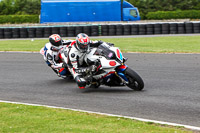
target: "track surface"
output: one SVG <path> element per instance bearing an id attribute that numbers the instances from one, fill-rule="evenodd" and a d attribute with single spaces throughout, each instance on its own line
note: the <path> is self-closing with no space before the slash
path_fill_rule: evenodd
<path id="1" fill-rule="evenodd" d="M 145 85 L 144 90 L 140 92 L 134 91 L 126 87 L 117 87 L 113 88 L 102 86 L 98 89 L 90 89 L 83 91 L 79 90 L 73 80 L 65 80 L 57 77 L 51 69 L 47 67 L 41 55 L 37 53 L 10 53 L 0 52 L 0 100 L 30 103 L 55 106 L 78 109 L 86 110 L 105 113 L 130 116 L 169 122 L 194 126 L 200 127 L 200 58 L 200 54 L 124 54 L 124 56 L 129 58 L 127 62 L 128 66 L 132 68 L 139 73 L 140 76 L 144 79 Z"/>

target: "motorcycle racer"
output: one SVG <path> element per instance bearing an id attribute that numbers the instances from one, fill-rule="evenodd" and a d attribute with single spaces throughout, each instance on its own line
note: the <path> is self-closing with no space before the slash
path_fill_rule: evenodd
<path id="1" fill-rule="evenodd" d="M 91 41 L 89 37 L 84 33 L 79 33 L 76 38 L 76 40 L 72 41 L 71 41 L 70 45 L 67 46 L 68 50 L 67 52 L 68 54 L 67 60 L 65 66 L 66 64 L 69 69 L 69 70 L 73 76 L 77 84 L 80 89 L 84 89 L 87 83 L 86 79 L 84 79 L 82 74 L 80 74 L 88 71 L 92 71 L 93 72 L 98 70 L 101 66 L 99 63 L 99 66 L 93 65 L 84 67 L 84 58 L 87 53 L 89 53 L 90 49 L 90 47 L 97 47 L 104 42 L 100 41 Z"/>
<path id="2" fill-rule="evenodd" d="M 63 63 L 61 59 L 62 57 L 61 58 L 60 54 L 65 44 L 66 45 L 70 44 L 71 41 L 65 40 L 61 40 L 63 39 L 59 36 L 61 35 L 55 34 L 51 34 L 53 35 L 49 36 L 49 43 L 46 43 L 43 50 L 44 50 L 44 54 L 43 57 L 49 67 L 51 67 L 56 74 L 60 77 L 61 77 L 65 78 L 66 76 L 67 71 L 66 68 L 63 67 Z"/>

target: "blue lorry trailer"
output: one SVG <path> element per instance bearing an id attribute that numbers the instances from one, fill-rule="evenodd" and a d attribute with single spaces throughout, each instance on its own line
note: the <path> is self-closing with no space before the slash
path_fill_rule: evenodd
<path id="1" fill-rule="evenodd" d="M 66 22 L 86 22 L 105 21 L 133 21 L 140 20 L 139 12 L 138 9 L 126 1 L 124 0 L 41 0 L 41 8 L 40 23 L 45 23 Z"/>

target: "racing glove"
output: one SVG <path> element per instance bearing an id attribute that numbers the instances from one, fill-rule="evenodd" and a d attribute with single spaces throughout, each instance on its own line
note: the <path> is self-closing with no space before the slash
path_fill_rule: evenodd
<path id="1" fill-rule="evenodd" d="M 114 47 L 114 44 L 112 43 L 107 43 L 109 46 Z"/>
<path id="2" fill-rule="evenodd" d="M 97 66 L 93 65 L 90 66 L 85 68 L 81 68 L 74 70 L 78 73 L 87 73 L 92 72 L 92 73 L 96 71 L 97 70 Z"/>

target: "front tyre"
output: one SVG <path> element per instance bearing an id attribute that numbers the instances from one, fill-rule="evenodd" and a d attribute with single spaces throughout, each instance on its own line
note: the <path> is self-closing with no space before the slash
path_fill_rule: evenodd
<path id="1" fill-rule="evenodd" d="M 142 79 L 135 71 L 130 68 L 126 67 L 128 68 L 124 71 L 124 73 L 129 82 L 127 85 L 128 87 L 132 89 L 137 91 L 141 91 L 144 87 L 144 83 Z"/>

